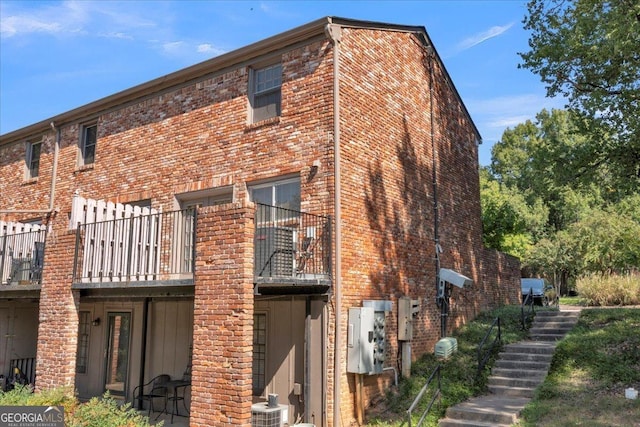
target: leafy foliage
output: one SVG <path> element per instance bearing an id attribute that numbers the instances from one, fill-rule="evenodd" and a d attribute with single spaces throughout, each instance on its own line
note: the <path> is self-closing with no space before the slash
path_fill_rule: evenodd
<path id="1" fill-rule="evenodd" d="M 560 110 L 542 111 L 536 117 L 536 122 L 529 121 L 506 130 L 501 141 L 493 147 L 491 168 L 481 170 L 481 195 L 485 245 L 520 257 L 526 274 L 545 276 L 560 286 L 563 296 L 579 275 L 589 273 L 624 273 L 640 269 L 640 188 L 617 188 L 612 178 L 610 164 L 587 169 L 585 159 L 588 155 L 589 138 L 581 133 L 580 124 L 583 119 L 574 113 Z"/>
<path id="2" fill-rule="evenodd" d="M 640 305 L 640 273 L 620 276 L 616 274 L 608 275 L 592 274 L 586 275 L 578 279 L 576 289 L 582 298 L 588 305 L 595 306 L 634 305 Z"/>
<path id="3" fill-rule="evenodd" d="M 148 417 L 140 414 L 128 404 L 121 405 L 107 393 L 101 398 L 93 398 L 87 403 L 79 403 L 74 394 L 72 389 L 63 387 L 34 393 L 30 386 L 19 386 L 8 392 L 0 392 L 0 406 L 64 406 L 66 427 L 151 427 Z M 162 421 L 155 425 L 161 427 L 163 423 Z"/>
<path id="4" fill-rule="evenodd" d="M 540 76 L 547 89 L 548 96 L 562 95 L 568 99 L 570 107 L 581 114 L 584 120 L 581 124 L 583 134 L 591 136 L 585 148 L 585 168 L 597 168 L 608 165 L 618 187 L 633 188 L 640 184 L 640 49 L 640 3 L 633 0 L 578 0 L 571 2 L 560 0 L 530 0 L 528 4 L 529 13 L 524 22 L 525 29 L 532 30 L 529 42 L 531 50 L 521 54 L 524 66 Z"/>

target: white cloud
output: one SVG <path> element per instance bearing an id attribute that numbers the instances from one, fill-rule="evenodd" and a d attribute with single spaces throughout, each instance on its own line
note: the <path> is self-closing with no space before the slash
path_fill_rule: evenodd
<path id="1" fill-rule="evenodd" d="M 521 123 L 523 123 L 527 120 L 534 120 L 537 113 L 544 109 L 564 108 L 565 100 L 561 98 L 548 98 L 541 94 L 528 93 L 509 96 L 481 99 L 467 99 L 465 103 L 474 121 L 478 127 L 482 135 L 484 140 L 488 142 L 500 140 L 503 132 L 508 128 L 512 128 Z"/>
<path id="2" fill-rule="evenodd" d="M 529 115 L 515 115 L 513 116 L 501 117 L 487 123 L 488 126 L 494 128 L 500 128 L 513 127 L 528 120 L 533 118 Z"/>
<path id="3" fill-rule="evenodd" d="M 167 42 L 162 44 L 162 47 L 165 52 L 171 54 L 177 54 L 182 52 L 183 51 L 186 44 L 182 41 L 176 41 L 174 42 Z"/>
<path id="4" fill-rule="evenodd" d="M 127 40 L 133 40 L 134 38 L 133 36 L 120 32 L 113 32 L 109 33 L 100 33 L 99 36 L 106 38 L 122 39 Z"/>
<path id="5" fill-rule="evenodd" d="M 471 36 L 465 39 L 457 45 L 458 52 L 460 51 L 468 49 L 486 41 L 492 38 L 499 36 L 509 30 L 515 23 L 510 23 L 503 26 L 494 26 L 484 31 Z"/>
<path id="6" fill-rule="evenodd" d="M 214 46 L 208 43 L 202 43 L 204 44 L 199 44 L 196 49 L 198 53 L 202 53 L 214 55 L 219 55 L 225 52 L 224 51 L 224 50 L 217 48 Z"/>
<path id="7" fill-rule="evenodd" d="M 56 33 L 62 30 L 60 23 L 54 22 L 47 22 L 34 18 L 23 16 L 10 16 L 0 18 L 0 34 L 4 37 L 11 37 L 17 34 L 26 32 L 29 33 L 39 32 L 48 33 Z"/>
<path id="8" fill-rule="evenodd" d="M 0 14 L 0 33 L 3 38 L 22 36 L 36 33 L 54 35 L 94 35 L 133 39 L 131 32 L 142 29 L 156 28 L 155 23 L 147 18 L 140 15 L 135 9 L 127 8 L 123 11 L 122 5 L 115 2 L 76 1 L 72 0 L 54 4 L 34 2 L 30 3 L 5 3 Z"/>

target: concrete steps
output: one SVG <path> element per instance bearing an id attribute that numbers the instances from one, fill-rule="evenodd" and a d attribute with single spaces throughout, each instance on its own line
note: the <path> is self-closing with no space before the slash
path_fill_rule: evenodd
<path id="1" fill-rule="evenodd" d="M 529 333 L 531 339 L 539 341 L 556 341 L 562 339 L 566 333 L 572 329 L 576 322 L 579 313 L 575 312 L 558 312 L 542 311 L 537 313 Z"/>
<path id="2" fill-rule="evenodd" d="M 439 427 L 507 427 L 517 422 L 519 415 L 524 407 L 533 396 L 536 388 L 544 381 L 552 359 L 556 344 L 575 325 L 580 311 L 541 311 L 536 313 L 530 332 L 530 340 L 504 346 L 498 357 L 488 381 L 488 387 L 490 394 L 471 399 L 447 409 L 446 417 L 439 421 Z"/>

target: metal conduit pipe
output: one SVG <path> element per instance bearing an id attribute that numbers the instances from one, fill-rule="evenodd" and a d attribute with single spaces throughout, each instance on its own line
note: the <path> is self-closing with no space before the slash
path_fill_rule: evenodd
<path id="1" fill-rule="evenodd" d="M 342 353 L 341 349 L 342 337 L 342 318 L 341 311 L 342 307 L 341 272 L 341 208 L 340 185 L 341 180 L 340 161 L 340 96 L 339 87 L 341 26 L 331 23 L 325 27 L 326 36 L 332 41 L 334 48 L 333 79 L 334 139 L 334 188 L 335 232 L 335 271 L 334 284 L 335 306 L 335 324 L 333 384 L 333 426 L 338 427 L 340 423 L 340 381 Z"/>

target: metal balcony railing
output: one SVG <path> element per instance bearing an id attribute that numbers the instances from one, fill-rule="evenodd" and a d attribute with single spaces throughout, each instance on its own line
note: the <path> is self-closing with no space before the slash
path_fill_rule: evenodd
<path id="1" fill-rule="evenodd" d="M 126 218 L 83 224 L 78 225 L 76 239 L 73 283 L 123 282 L 182 279 L 192 279 L 194 270 L 195 230 L 196 218 L 194 209 L 134 216 Z"/>
<path id="2" fill-rule="evenodd" d="M 256 281 L 273 281 L 278 279 L 298 281 L 321 280 L 330 279 L 331 271 L 331 217 L 310 214 L 288 209 L 265 205 L 257 204 L 255 220 L 254 251 L 254 276 Z"/>
<path id="3" fill-rule="evenodd" d="M 0 282 L 4 285 L 27 284 L 40 284 L 41 282 L 45 246 L 46 230 L 39 230 L 13 234 L 4 235 L 0 236 Z"/>

